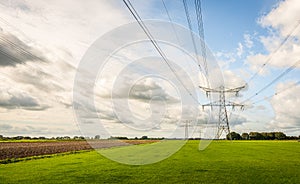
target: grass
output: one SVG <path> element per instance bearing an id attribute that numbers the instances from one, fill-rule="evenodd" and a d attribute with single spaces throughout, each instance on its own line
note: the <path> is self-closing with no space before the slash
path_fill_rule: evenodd
<path id="1" fill-rule="evenodd" d="M 198 141 L 189 141 L 182 149 L 166 160 L 153 164 L 141 166 L 133 166 L 121 164 L 111 161 L 100 155 L 95 151 L 67 155 L 0 165 L 0 183 L 298 183 L 300 175 L 300 143 L 295 141 L 214 141 L 208 148 L 203 151 L 198 150 Z"/>

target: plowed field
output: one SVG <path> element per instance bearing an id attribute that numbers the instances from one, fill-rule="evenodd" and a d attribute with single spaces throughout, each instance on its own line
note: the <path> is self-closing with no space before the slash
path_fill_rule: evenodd
<path id="1" fill-rule="evenodd" d="M 99 148 L 106 148 L 120 146 L 124 146 L 132 144 L 143 144 L 147 143 L 156 142 L 156 140 L 128 140 L 124 141 L 112 140 L 100 140 L 98 141 L 91 141 L 88 143 L 85 141 L 68 141 L 46 142 L 0 142 L 0 160 L 12 158 L 21 158 L 33 156 L 53 154 L 74 151 L 85 150 L 89 150 L 94 148 L 98 149 Z"/>

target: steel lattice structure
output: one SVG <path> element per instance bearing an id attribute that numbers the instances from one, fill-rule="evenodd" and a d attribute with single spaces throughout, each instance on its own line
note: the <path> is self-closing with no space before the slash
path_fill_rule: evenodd
<path id="1" fill-rule="evenodd" d="M 236 96 L 238 96 L 239 91 L 246 87 L 245 86 L 237 87 L 238 88 L 227 89 L 226 90 L 224 86 L 221 86 L 217 89 L 213 89 L 200 86 L 199 86 L 201 89 L 205 91 L 207 96 L 209 96 L 211 92 L 212 93 L 218 93 L 219 95 L 219 100 L 206 104 L 202 105 L 203 109 L 208 106 L 209 106 L 212 108 L 214 106 L 219 107 L 219 118 L 218 125 L 217 138 L 220 138 L 223 132 L 230 136 L 230 138 L 231 140 L 230 129 L 227 111 L 226 107 L 230 106 L 231 107 L 234 109 L 234 107 L 241 107 L 242 110 L 244 106 L 245 105 L 235 103 L 233 102 L 227 101 L 225 95 L 227 93 L 235 93 Z"/>

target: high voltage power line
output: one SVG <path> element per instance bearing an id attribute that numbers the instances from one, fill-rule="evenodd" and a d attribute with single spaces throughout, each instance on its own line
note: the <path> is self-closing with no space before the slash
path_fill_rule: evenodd
<path id="1" fill-rule="evenodd" d="M 6 35 L 5 34 L 0 32 L 0 44 L 5 44 L 16 52 L 19 56 L 13 56 L 13 55 L 9 53 L 7 49 L 0 48 L 0 52 L 11 60 L 6 60 L 13 65 L 22 64 L 30 67 L 32 70 L 27 69 L 26 67 L 25 70 L 30 71 L 39 69 L 39 71 L 43 71 L 43 69 L 39 66 L 34 66 L 30 64 L 26 61 L 32 61 L 37 60 L 42 62 L 40 63 L 47 63 L 48 59 L 40 57 L 36 55 L 29 50 L 29 48 L 25 48 L 12 42 L 13 41 L 6 38 L 5 37 Z M 0 17 L 0 21 L 9 26 L 14 28 L 15 30 L 19 31 L 17 28 L 11 25 L 4 19 Z M 55 77 L 62 79 L 65 79 L 61 77 L 57 77 L 57 74 Z M 61 72 L 57 72 L 58 74 L 62 74 Z M 26 35 L 22 32 L 20 32 L 20 33 Z"/>
<path id="2" fill-rule="evenodd" d="M 177 40 L 180 45 L 180 43 L 179 38 L 176 30 L 173 24 L 173 22 L 168 10 L 166 5 L 164 1 L 165 0 L 161 0 L 165 11 L 166 11 L 169 21 L 172 23 L 172 28 L 176 37 Z"/>
<path id="3" fill-rule="evenodd" d="M 149 40 L 163 59 L 174 75 L 187 92 L 197 103 L 201 105 L 200 103 L 193 95 L 180 78 L 170 63 L 165 54 L 143 21 L 138 13 L 129 0 L 122 0 L 139 25 L 145 33 Z M 14 52 L 18 54 L 14 56 L 6 49 L 0 48 L 0 53 L 10 59 L 6 62 L 16 63 L 15 64 L 21 63 L 27 66 L 31 66 L 36 71 L 39 66 L 32 66 L 23 60 L 23 56 L 29 60 L 34 60 L 45 61 L 45 58 L 42 58 L 36 55 L 30 50 L 14 43 L 12 41 L 5 38 L 1 32 L 0 37 L 0 42 L 4 43 L 10 47 L 14 48 Z M 201 52 L 204 62 L 204 69 L 206 74 L 208 75 L 206 57 L 207 59 L 206 51 L 206 47 L 204 41 L 203 16 L 202 18 L 201 1 L 199 0 L 194 0 L 197 19 L 197 23 L 199 35 L 201 39 Z M 250 84 L 257 75 L 263 71 L 265 67 L 269 64 L 272 59 L 274 54 L 276 54 L 291 37 L 300 24 L 300 20 L 282 41 L 279 46 L 269 56 L 263 64 L 259 70 L 258 70 L 251 76 L 246 84 Z M 264 91 L 283 77 L 292 71 L 300 64 L 300 60 L 299 60 L 289 67 L 276 77 L 270 82 L 260 89 L 254 94 L 242 102 L 243 103 L 249 101 Z M 183 0 L 184 9 L 187 20 L 188 26 L 190 30 L 192 41 L 199 67 L 200 71 L 202 71 L 198 56 L 198 51 L 192 30 L 192 23 L 188 6 L 186 0 Z M 171 23 L 172 20 L 165 3 L 164 0 L 162 0 L 163 5 L 167 13 L 168 17 Z M 266 98 L 268 99 L 278 94 L 291 88 L 289 87 Z M 173 24 L 172 25 L 173 29 L 178 42 L 179 42 L 179 39 Z M 251 103 L 254 104 L 261 102 L 265 99 L 262 99 Z M 217 89 L 210 89 L 211 93 Z M 297 86 L 300 81 L 294 84 Z M 39 71 L 43 71 L 41 67 Z M 225 101 L 225 94 L 224 96 L 224 103 Z M 25 69 L 29 71 L 26 67 Z M 62 78 L 57 76 L 56 76 L 58 78 Z M 223 91 L 224 94 L 224 88 Z"/>
<path id="4" fill-rule="evenodd" d="M 250 83 L 259 73 L 261 73 L 266 66 L 271 60 L 273 56 L 274 55 L 281 49 L 283 45 L 287 42 L 294 32 L 298 27 L 300 25 L 300 21 L 298 21 L 296 25 L 292 28 L 288 34 L 280 44 L 269 56 L 263 64 L 260 69 L 251 76 L 248 81 L 247 84 L 251 84 Z"/>
<path id="5" fill-rule="evenodd" d="M 199 35 L 202 40 L 200 42 L 201 47 L 201 51 L 202 57 L 204 61 L 204 66 L 205 74 L 208 75 L 207 60 L 206 50 L 206 46 L 204 41 L 205 39 L 204 34 L 203 21 L 201 5 L 201 1 L 199 0 L 195 0 L 195 6 L 197 18 L 198 29 Z"/>
<path id="6" fill-rule="evenodd" d="M 157 51 L 169 68 L 174 75 L 187 92 L 193 99 L 196 103 L 201 105 L 199 101 L 195 98 L 189 90 L 184 84 L 175 71 L 169 62 L 166 56 L 159 46 L 149 30 L 141 18 L 138 13 L 132 5 L 130 1 L 131 0 L 123 0 L 123 1 L 125 5 L 128 9 L 132 15 L 138 23 L 141 28 Z"/>
<path id="7" fill-rule="evenodd" d="M 56 71 L 56 74 L 61 74 L 59 75 L 51 75 L 43 71 L 41 67 L 37 65 L 34 66 L 27 61 L 39 61 L 39 62 L 44 64 L 50 61 L 46 58 L 41 57 L 36 55 L 32 52 L 30 47 L 27 48 L 12 42 L 15 40 L 11 40 L 7 38 L 6 39 L 6 34 L 0 32 L 0 43 L 1 45 L 7 47 L 5 48 L 0 48 L 0 53 L 4 56 L 8 58 L 7 63 L 12 63 L 10 64 L 14 66 L 20 64 L 24 65 L 24 71 L 28 71 L 31 75 L 33 71 L 41 72 L 42 73 L 49 77 L 50 76 L 54 78 L 62 80 L 66 80 L 61 75 L 64 73 Z M 34 41 L 29 38 L 21 31 L 14 26 L 12 25 L 4 19 L 0 17 L 0 22 L 1 22 L 17 31 L 21 34 L 28 40 L 29 40 L 33 42 Z M 0 71 L 1 74 L 3 74 L 2 77 L 11 80 L 11 75 L 3 71 Z M 15 86 L 9 86 L 12 88 L 22 91 L 24 90 L 19 87 Z M 50 81 L 51 85 L 55 85 L 59 87 L 61 87 L 59 85 L 52 81 Z M 7 50 L 11 48 L 14 52 L 12 53 Z M 35 82 L 29 82 L 32 86 Z M 13 55 L 14 53 L 18 55 Z M 14 79 L 11 81 L 15 81 Z M 57 97 L 55 97 L 56 99 L 57 101 Z M 18 39 L 17 36 L 16 39 Z"/>
<path id="8" fill-rule="evenodd" d="M 271 98 L 280 94 L 293 88 L 299 85 L 300 83 L 300 81 L 299 81 L 295 83 L 286 88 L 284 88 L 284 89 L 277 92 L 272 95 L 256 101 L 251 104 L 253 105 L 259 103 L 268 99 L 272 99 Z"/>
<path id="9" fill-rule="evenodd" d="M 225 92 L 232 92 L 237 93 L 246 86 L 243 86 L 232 89 L 225 90 L 224 85 L 217 89 L 212 89 L 200 86 L 208 95 L 213 92 L 219 93 L 219 101 L 210 103 L 202 106 L 219 106 L 219 118 L 217 138 L 221 136 L 222 132 L 224 131 L 229 134 L 230 131 L 226 106 L 239 106 L 243 107 L 243 105 L 231 102 L 227 102 L 225 99 Z M 169 63 L 165 55 L 155 40 L 139 15 L 129 0 L 123 0 L 124 3 L 138 23 L 158 52 L 164 60 L 176 77 L 180 82 L 189 94 L 193 97 L 192 95 L 185 86 Z M 195 6 L 197 18 L 197 22 L 199 35 L 202 40 L 201 46 L 202 56 L 204 59 L 205 70 L 205 74 L 208 74 L 206 62 L 206 49 L 204 41 L 204 35 L 202 15 L 201 8 L 201 3 L 199 0 L 195 0 Z M 194 36 L 192 30 L 192 25 L 189 12 L 188 6 L 186 0 L 183 0 L 183 4 L 187 20 L 188 26 L 190 30 L 191 37 L 195 53 L 198 61 L 198 65 L 201 72 L 201 67 L 200 62 L 198 56 L 198 51 L 196 45 Z M 162 1 L 167 13 L 169 20 L 171 19 L 166 7 L 164 1 Z M 195 99 L 199 104 L 199 102 Z"/>
<path id="10" fill-rule="evenodd" d="M 255 72 L 249 79 L 246 83 L 246 85 L 249 85 L 257 75 L 263 71 L 265 67 L 269 64 L 273 57 L 283 46 L 292 36 L 295 31 L 299 27 L 300 23 L 300 21 L 297 21 L 297 22 L 287 35 L 282 41 L 279 45 L 269 56 L 263 64 L 260 69 Z M 299 63 L 299 61 L 296 62 L 296 63 L 285 70 L 285 71 L 275 78 L 269 83 L 265 85 L 265 86 L 255 93 L 242 102 L 243 103 L 244 103 L 259 95 L 262 92 L 268 88 L 284 76 L 293 70 Z"/>
<path id="11" fill-rule="evenodd" d="M 293 70 L 300 64 L 300 60 L 298 60 L 298 61 L 293 64 L 293 65 L 288 68 L 283 72 L 275 78 L 269 83 L 259 90 L 254 94 L 242 102 L 243 103 L 244 103 L 250 100 L 265 90 L 280 79 L 287 74 Z"/>
<path id="12" fill-rule="evenodd" d="M 188 25 L 189 28 L 192 41 L 194 50 L 196 57 L 196 58 L 198 62 L 198 66 L 200 70 L 201 72 L 202 70 L 198 56 L 199 56 L 198 51 L 195 40 L 194 35 L 192 31 L 193 29 L 192 30 L 192 25 L 189 12 L 188 6 L 186 0 L 183 0 L 183 3 L 186 17 Z"/>

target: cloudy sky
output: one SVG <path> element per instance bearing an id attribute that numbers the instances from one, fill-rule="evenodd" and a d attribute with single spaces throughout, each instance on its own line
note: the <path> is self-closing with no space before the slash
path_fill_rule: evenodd
<path id="1" fill-rule="evenodd" d="M 177 80 L 161 58 L 142 31 L 137 25 L 124 29 L 118 27 L 135 21 L 122 1 L 98 0 L 83 1 L 55 0 L 47 2 L 35 0 L 0 0 L 0 134 L 7 136 L 24 135 L 36 136 L 87 135 L 140 136 L 144 135 L 165 137 L 172 136 L 184 136 L 183 121 L 197 118 L 201 124 L 195 128 L 196 134 L 204 127 L 208 112 L 199 105 L 210 102 L 196 85 L 207 85 L 205 77 L 189 57 L 172 44 L 160 43 L 161 48 L 169 59 L 175 63 L 174 69 L 181 81 Z M 215 61 L 219 67 L 217 72 L 211 68 L 209 75 L 214 77 L 212 86 L 224 83 L 229 89 L 247 84 L 247 88 L 240 93 L 239 97 L 229 100 L 246 104 L 244 111 L 228 109 L 232 130 L 240 133 L 254 131 L 282 131 L 289 135 L 300 135 L 300 114 L 298 108 L 300 104 L 299 68 L 300 50 L 300 4 L 298 0 L 275 1 L 267 0 L 228 0 L 224 1 L 214 0 L 201 0 L 204 26 L 205 41 L 210 51 L 208 61 L 213 68 Z M 171 35 L 179 41 L 189 40 L 182 27 L 188 27 L 182 0 L 153 0 L 145 1 L 131 0 L 132 4 L 143 20 L 172 21 L 176 23 L 176 30 L 165 27 L 149 28 L 156 39 L 166 40 Z M 94 70 L 93 66 L 85 63 L 86 54 L 96 45 L 96 57 L 121 40 L 125 42 L 131 34 L 136 40 L 132 40 L 127 46 L 121 45 L 110 53 L 101 72 Z M 188 1 L 193 30 L 197 35 L 197 26 L 194 1 Z M 181 43 L 181 50 L 188 49 L 188 44 Z M 108 36 L 117 29 L 118 37 Z M 87 103 L 83 106 L 77 105 L 76 100 Z M 219 79 L 218 71 L 222 71 L 223 80 Z M 91 75 L 95 75 L 95 81 L 87 79 Z M 94 106 L 90 107 L 89 99 L 93 99 Z M 78 92 L 74 84 L 80 85 Z M 82 74 L 78 82 L 78 73 Z"/>

